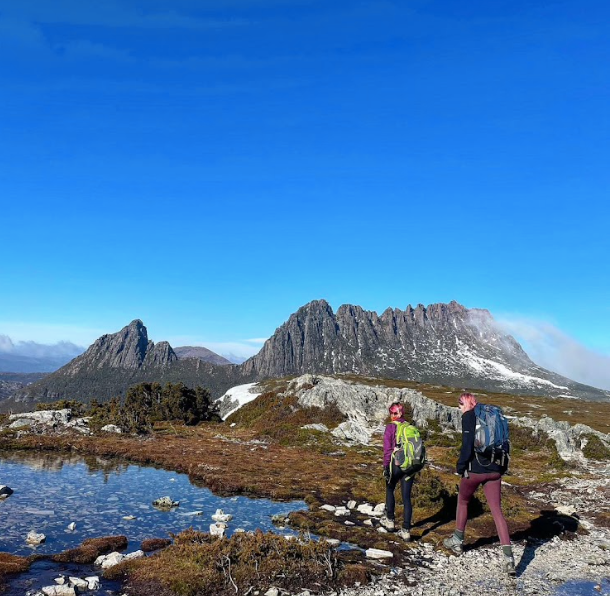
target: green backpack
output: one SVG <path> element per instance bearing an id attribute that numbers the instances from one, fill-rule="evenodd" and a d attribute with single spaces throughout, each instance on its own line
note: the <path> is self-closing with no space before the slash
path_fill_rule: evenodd
<path id="1" fill-rule="evenodd" d="M 426 454 L 425 447 L 418 430 L 416 427 L 406 422 L 401 422 L 393 421 L 396 427 L 396 448 L 392 455 L 392 460 L 394 464 L 402 469 L 406 475 L 410 476 L 420 471 L 424 466 L 426 462 Z"/>

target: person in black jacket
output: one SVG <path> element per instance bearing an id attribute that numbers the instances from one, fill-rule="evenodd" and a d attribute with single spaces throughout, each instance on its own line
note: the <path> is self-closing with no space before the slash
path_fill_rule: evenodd
<path id="1" fill-rule="evenodd" d="M 463 477 L 460 482 L 456 520 L 456 528 L 452 536 L 444 540 L 444 545 L 458 555 L 463 552 L 463 543 L 468 514 L 468 504 L 473 494 L 479 486 L 483 484 L 483 489 L 495 523 L 502 547 L 504 558 L 504 570 L 510 575 L 516 575 L 514 559 L 508 527 L 501 508 L 501 475 L 505 471 L 499 463 L 487 459 L 483 454 L 475 453 L 474 446 L 476 423 L 475 407 L 477 403 L 476 397 L 470 393 L 463 393 L 459 400 L 459 406 L 462 413 L 462 446 L 456 466 L 456 472 Z"/>

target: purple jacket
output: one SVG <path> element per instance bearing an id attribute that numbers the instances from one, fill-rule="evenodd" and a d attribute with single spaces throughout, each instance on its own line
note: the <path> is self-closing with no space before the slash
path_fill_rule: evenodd
<path id="1" fill-rule="evenodd" d="M 383 443 L 384 447 L 383 466 L 385 467 L 390 465 L 391 459 L 392 454 L 396 445 L 396 432 L 397 428 L 395 423 L 391 423 L 386 426 L 384 434 L 384 439 Z M 402 417 L 395 421 L 398 422 L 406 422 L 404 418 Z"/>

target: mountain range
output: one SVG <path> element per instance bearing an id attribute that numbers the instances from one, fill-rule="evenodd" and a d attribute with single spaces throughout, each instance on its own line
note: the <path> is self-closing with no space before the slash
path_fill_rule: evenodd
<path id="1" fill-rule="evenodd" d="M 409 306 L 404 310 L 387 308 L 381 315 L 352 305 L 342 305 L 335 314 L 326 300 L 315 300 L 298 309 L 265 343 L 260 352 L 240 365 L 202 361 L 193 348 L 173 349 L 168 342 L 151 342 L 143 322 L 137 319 L 117 333 L 102 336 L 85 352 L 55 372 L 20 390 L 2 404 L 2 409 L 22 409 L 31 406 L 33 401 L 66 398 L 87 401 L 94 398 L 105 400 L 124 393 L 128 386 L 143 381 L 182 382 L 190 386 L 200 385 L 209 388 L 215 398 L 234 385 L 271 378 L 308 373 L 347 374 L 411 380 L 473 389 L 536 395 L 563 396 L 594 400 L 610 400 L 610 392 L 578 383 L 536 365 L 513 337 L 500 331 L 488 310 L 466 308 L 458 303 Z"/>

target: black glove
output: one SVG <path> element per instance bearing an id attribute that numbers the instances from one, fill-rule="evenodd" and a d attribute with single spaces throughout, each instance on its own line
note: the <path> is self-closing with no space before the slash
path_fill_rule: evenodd
<path id="1" fill-rule="evenodd" d="M 386 483 L 389 483 L 391 478 L 391 475 L 390 466 L 384 466 L 383 475 L 385 479 Z"/>

